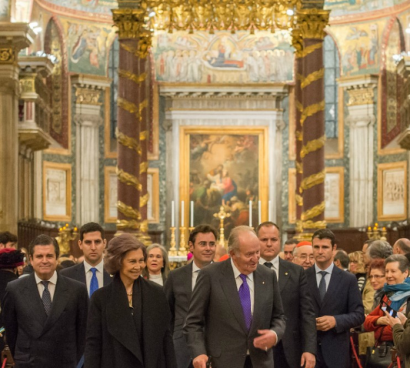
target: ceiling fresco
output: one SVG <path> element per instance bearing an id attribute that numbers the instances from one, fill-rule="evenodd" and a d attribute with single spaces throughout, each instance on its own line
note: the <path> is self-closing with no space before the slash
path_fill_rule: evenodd
<path id="1" fill-rule="evenodd" d="M 107 15 L 111 16 L 111 9 L 119 7 L 116 0 L 63 0 L 42 0 L 38 2 L 48 5 L 51 5 L 56 7 L 69 9 L 75 12 L 82 12 L 98 14 Z M 70 11 L 66 12 L 70 14 Z"/>
<path id="2" fill-rule="evenodd" d="M 325 9 L 331 10 L 331 17 L 355 14 L 365 13 L 379 10 L 408 2 L 407 0 L 325 0 Z"/>

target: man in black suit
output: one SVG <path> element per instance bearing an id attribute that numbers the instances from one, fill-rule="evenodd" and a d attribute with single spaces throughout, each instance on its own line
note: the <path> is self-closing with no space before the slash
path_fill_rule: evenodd
<path id="1" fill-rule="evenodd" d="M 278 255 L 280 251 L 280 231 L 278 226 L 272 222 L 264 222 L 259 225 L 256 230 L 260 242 L 261 250 L 261 256 L 258 262 L 269 268 L 274 270 L 278 279 L 284 312 L 286 317 L 286 330 L 282 339 L 277 345 L 274 350 L 274 359 L 275 367 L 286 368 L 297 368 L 301 367 L 311 368 L 315 368 L 316 340 L 316 330 L 315 315 L 313 306 L 313 302 L 308 290 L 306 277 L 303 268 L 297 265 L 281 259 Z"/>
<path id="2" fill-rule="evenodd" d="M 312 239 L 313 253 L 315 260 L 315 265 L 306 271 L 309 289 L 313 296 L 316 318 L 317 340 L 317 368 L 350 368 L 350 356 L 349 333 L 350 329 L 360 325 L 364 322 L 364 310 L 361 297 L 356 278 L 353 274 L 341 270 L 334 265 L 334 252 L 337 247 L 334 233 L 327 229 L 320 229 L 314 233 Z"/>
<path id="3" fill-rule="evenodd" d="M 82 262 L 77 265 L 61 270 L 60 274 L 80 282 L 86 284 L 90 298 L 94 291 L 112 282 L 112 279 L 108 273 L 103 269 L 103 253 L 106 246 L 106 242 L 104 230 L 99 224 L 91 222 L 84 225 L 80 228 L 80 238 L 78 244 L 84 255 L 84 262 Z"/>
<path id="4" fill-rule="evenodd" d="M 213 264 L 201 270 L 193 293 L 184 331 L 192 355 L 194 368 L 204 368 L 211 358 L 212 368 L 273 368 L 273 355 L 272 348 L 283 336 L 285 329 L 285 321 L 278 284 L 274 272 L 259 264 L 260 244 L 255 232 L 249 226 L 238 226 L 232 230 L 228 242 L 231 258 L 225 261 Z"/>
<path id="5" fill-rule="evenodd" d="M 189 239 L 189 248 L 193 255 L 193 260 L 190 264 L 175 270 L 171 271 L 164 286 L 164 291 L 168 300 L 172 314 L 173 334 L 173 338 L 176 356 L 177 358 L 178 368 L 183 368 L 192 367 L 192 360 L 182 331 L 187 315 L 192 293 L 200 270 L 211 263 L 214 257 L 216 249 L 217 232 L 214 228 L 208 225 L 198 225 L 191 233 Z"/>
<path id="6" fill-rule="evenodd" d="M 30 245 L 29 250 L 31 264 L 34 269 L 34 273 L 28 276 L 9 283 L 2 303 L 7 341 L 15 361 L 15 368 L 31 368 L 35 367 L 48 368 L 75 368 L 84 351 L 88 304 L 88 298 L 86 289 L 84 285 L 56 273 L 57 261 L 59 254 L 59 247 L 56 240 L 46 235 L 38 235 Z"/>

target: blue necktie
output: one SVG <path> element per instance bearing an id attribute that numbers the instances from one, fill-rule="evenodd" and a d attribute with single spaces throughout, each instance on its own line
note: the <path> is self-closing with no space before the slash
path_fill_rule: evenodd
<path id="1" fill-rule="evenodd" d="M 93 293 L 97 290 L 98 290 L 99 286 L 98 281 L 96 274 L 97 269 L 96 268 L 92 268 L 89 270 L 93 273 L 90 284 L 90 289 L 89 296 L 91 297 Z"/>
<path id="2" fill-rule="evenodd" d="M 42 296 L 42 300 L 45 311 L 47 316 L 50 314 L 51 308 L 52 306 L 51 295 L 48 289 L 48 287 L 49 281 L 41 281 L 44 287 L 44 290 Z"/>
<path id="3" fill-rule="evenodd" d="M 319 272 L 322 276 L 322 277 L 319 284 L 319 292 L 321 300 L 322 302 L 326 293 L 326 284 L 325 277 L 327 273 L 326 271 L 319 271 Z"/>
<path id="4" fill-rule="evenodd" d="M 248 330 L 250 329 L 252 319 L 251 306 L 251 301 L 250 290 L 246 280 L 247 276 L 243 274 L 239 275 L 243 282 L 239 289 L 239 295 L 244 315 L 245 323 Z"/>

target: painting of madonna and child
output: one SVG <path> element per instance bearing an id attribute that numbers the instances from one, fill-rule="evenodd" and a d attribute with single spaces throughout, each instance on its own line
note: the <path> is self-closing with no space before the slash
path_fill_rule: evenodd
<path id="1" fill-rule="evenodd" d="M 178 32 L 173 33 L 159 32 L 154 41 L 153 50 L 155 61 L 156 80 L 165 82 L 196 83 L 260 83 L 283 82 L 293 80 L 293 66 L 294 50 L 290 44 L 290 35 L 286 32 L 278 32 L 273 34 L 269 32 L 257 32 L 254 36 L 246 32 L 233 33 L 220 31 L 213 34 L 198 31 L 193 34 L 189 34 Z"/>
<path id="2" fill-rule="evenodd" d="M 259 145 L 260 136 L 256 135 L 240 134 L 191 134 L 189 144 L 190 155 L 189 184 L 189 199 L 194 202 L 194 226 L 207 223 L 219 228 L 219 220 L 213 215 L 219 211 L 222 204 L 227 212 L 232 214 L 225 220 L 225 237 L 228 237 L 231 229 L 236 226 L 249 224 L 249 201 L 253 202 L 252 221 L 253 226 L 257 226 L 258 216 L 259 180 Z"/>

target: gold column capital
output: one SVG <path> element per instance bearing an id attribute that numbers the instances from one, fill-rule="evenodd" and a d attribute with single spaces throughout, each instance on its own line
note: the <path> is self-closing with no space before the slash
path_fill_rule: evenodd
<path id="1" fill-rule="evenodd" d="M 298 11 L 298 27 L 302 35 L 303 39 L 323 39 L 325 35 L 324 29 L 329 24 L 329 18 L 330 10 L 326 10 L 313 8 L 311 9 L 304 9 Z"/>
<path id="2" fill-rule="evenodd" d="M 299 58 L 303 57 L 303 39 L 302 34 L 300 29 L 293 29 L 292 32 L 292 38 L 291 42 L 296 51 L 295 56 L 296 54 L 296 58 Z"/>
<path id="3" fill-rule="evenodd" d="M 100 102 L 101 91 L 99 90 L 94 89 L 85 87 L 86 88 L 78 87 L 77 86 L 75 93 L 76 99 L 76 103 L 79 104 L 84 104 L 100 106 L 102 105 L 102 102 Z"/>

